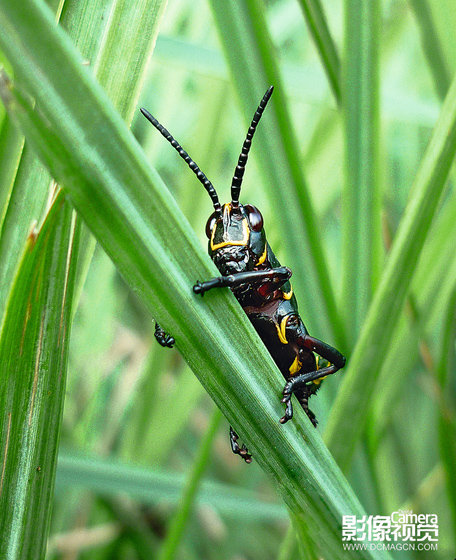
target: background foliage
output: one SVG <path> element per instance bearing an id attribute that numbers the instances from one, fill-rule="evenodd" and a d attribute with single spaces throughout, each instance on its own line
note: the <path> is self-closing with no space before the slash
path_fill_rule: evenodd
<path id="1" fill-rule="evenodd" d="M 450 89 L 454 35 L 451 7 L 436 1 L 372 2 L 360 11 L 358 2 L 232 1 L 109 2 L 96 0 L 48 2 L 69 37 L 57 36 L 45 81 L 37 54 L 48 47 L 39 32 L 26 32 L 35 11 L 21 14 L 25 25 L 14 27 L 12 1 L 0 0 L 1 59 L 8 77 L 1 80 L 0 131 L 1 276 L 2 452 L 1 499 L 19 505 L 1 518 L 5 557 L 42 557 L 50 526 L 47 558 L 343 558 L 338 514 L 362 511 L 317 435 L 299 413 L 290 428 L 278 427 L 280 382 L 268 373 L 272 365 L 248 373 L 262 349 L 243 322 L 230 338 L 201 339 L 206 318 L 189 297 L 179 313 L 180 277 L 164 278 L 188 260 L 188 282 L 214 273 L 188 252 L 196 231 L 204 264 L 205 222 L 211 210 L 208 196 L 167 142 L 137 113 L 145 105 L 178 139 L 212 181 L 224 201 L 246 129 L 265 87 L 273 82 L 276 91 L 257 132 L 241 198 L 262 208 L 269 241 L 280 260 L 293 268 L 293 284 L 309 332 L 341 348 L 350 360 L 346 371 L 325 382 L 312 407 L 320 421 L 318 429 L 367 514 L 386 515 L 401 508 L 440 515 L 438 551 L 391 553 L 394 558 L 445 558 L 454 553 L 456 535 L 454 349 L 456 203 L 450 170 L 455 148 L 455 87 Z M 118 121 L 112 130 L 106 123 L 115 109 L 103 104 L 97 138 L 91 138 L 82 105 L 92 103 L 69 85 L 65 106 L 56 85 L 65 68 L 52 60 L 59 47 L 71 49 L 75 43 L 84 60 L 74 78 L 84 88 L 88 66 L 131 128 L 187 219 L 183 222 L 155 174 L 149 196 L 134 190 L 142 175 L 131 176 L 131 197 L 114 201 L 97 168 L 100 153 L 111 177 L 120 177 L 124 155 L 115 152 L 116 130 L 128 156 L 136 149 Z M 160 348 L 153 340 L 152 312 L 183 341 L 180 349 L 212 396 L 254 450 L 255 462 L 248 468 L 229 450 L 227 423 L 179 353 Z M 157 211 L 156 245 L 133 219 L 130 229 L 143 235 L 145 249 L 132 244 L 120 210 L 132 199 Z M 236 361 L 198 371 L 199 356 L 231 357 L 210 344 L 231 347 L 239 337 L 246 369 Z M 51 177 L 34 154 L 39 154 L 103 245 L 97 244 L 61 194 L 48 205 Z M 235 302 L 224 296 L 208 305 L 223 326 L 238 320 Z M 137 273 L 150 241 L 156 261 Z M 51 92 L 57 88 L 47 107 L 37 91 Z M 174 217 L 188 234 L 185 240 L 170 218 Z M 152 294 L 141 284 L 150 272 Z M 293 513 L 293 533 L 289 515 L 276 489 Z M 262 383 L 269 384 L 270 412 Z M 66 389 L 63 365 L 69 352 Z M 61 431 L 58 469 L 54 459 Z M 249 405 L 258 424 L 242 410 Z M 77 195 L 77 181 L 89 185 Z M 38 100 L 35 112 L 28 95 Z"/>

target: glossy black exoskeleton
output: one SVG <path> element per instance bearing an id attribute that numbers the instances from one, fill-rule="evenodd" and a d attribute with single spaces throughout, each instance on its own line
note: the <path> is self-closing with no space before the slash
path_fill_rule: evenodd
<path id="1" fill-rule="evenodd" d="M 284 424 L 293 417 L 291 395 L 295 395 L 315 427 L 317 420 L 308 406 L 308 400 L 318 389 L 323 377 L 334 373 L 345 365 L 345 357 L 333 347 L 309 335 L 299 314 L 297 302 L 289 280 L 292 274 L 289 268 L 281 266 L 267 242 L 261 213 L 254 205 L 239 203 L 240 189 L 254 132 L 273 90 L 272 85 L 265 94 L 253 118 L 236 167 L 231 188 L 231 202 L 221 205 L 214 187 L 205 175 L 166 129 L 145 109 L 141 109 L 142 113 L 174 147 L 196 175 L 211 197 L 214 211 L 207 221 L 206 232 L 209 242 L 207 251 L 222 275 L 203 282 L 197 282 L 193 288 L 194 292 L 202 295 L 212 288 L 229 287 L 243 308 L 286 380 L 282 400 L 286 405 L 285 415 L 279 421 Z M 233 452 L 239 454 L 247 462 L 251 462 L 251 456 L 245 446 L 237 443 L 238 437 L 235 431 L 230 427 L 230 438 Z M 160 344 L 171 347 L 175 340 L 156 325 L 155 335 Z M 324 367 L 319 367 L 315 353 L 328 362 Z"/>

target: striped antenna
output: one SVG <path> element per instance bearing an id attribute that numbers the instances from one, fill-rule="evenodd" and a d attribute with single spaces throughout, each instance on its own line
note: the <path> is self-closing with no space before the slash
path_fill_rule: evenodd
<path id="1" fill-rule="evenodd" d="M 273 91 L 273 86 L 270 86 L 263 97 L 254 115 L 241 151 L 232 181 L 231 192 L 232 203 L 234 207 L 238 207 L 241 186 L 250 149 L 253 136 L 259 121 Z"/>
<path id="2" fill-rule="evenodd" d="M 215 188 L 198 166 L 181 146 L 173 137 L 166 128 L 165 128 L 145 109 L 141 107 L 140 111 L 153 125 L 170 143 L 184 160 L 195 174 L 204 187 L 206 189 L 212 200 L 215 211 L 221 214 L 221 206 Z"/>

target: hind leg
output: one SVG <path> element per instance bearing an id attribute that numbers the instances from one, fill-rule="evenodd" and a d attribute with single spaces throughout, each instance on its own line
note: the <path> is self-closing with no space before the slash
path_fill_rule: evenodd
<path id="1" fill-rule="evenodd" d="M 314 338 L 307 334 L 296 337 L 297 344 L 304 349 L 312 351 L 328 361 L 331 365 L 292 377 L 288 380 L 284 388 L 282 402 L 286 404 L 286 411 L 284 416 L 280 419 L 280 423 L 284 424 L 292 418 L 293 414 L 291 399 L 292 394 L 303 390 L 307 387 L 311 387 L 310 383 L 318 380 L 335 373 L 345 365 L 345 357 L 334 348 L 320 340 Z"/>

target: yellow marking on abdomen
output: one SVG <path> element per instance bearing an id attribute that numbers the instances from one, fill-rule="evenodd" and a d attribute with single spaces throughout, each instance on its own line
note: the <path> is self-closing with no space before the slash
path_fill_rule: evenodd
<path id="1" fill-rule="evenodd" d="M 288 320 L 289 316 L 285 316 L 282 320 L 280 324 L 281 325 L 276 324 L 277 332 L 278 332 L 278 336 L 280 340 L 283 344 L 288 344 L 288 341 L 286 337 L 286 324 Z"/>
<path id="2" fill-rule="evenodd" d="M 299 372 L 302 366 L 302 362 L 299 361 L 298 356 L 296 356 L 295 359 L 289 369 L 290 375 L 294 375 L 298 372 Z"/>
<path id="3" fill-rule="evenodd" d="M 320 359 L 321 359 L 319 355 L 316 355 L 316 360 L 317 372 L 319 369 L 323 369 L 320 365 Z M 314 380 L 313 381 L 314 384 L 318 385 L 328 376 L 325 376 L 318 379 Z M 327 367 L 331 365 L 332 364 L 328 362 L 327 366 L 323 366 L 326 367 Z"/>

